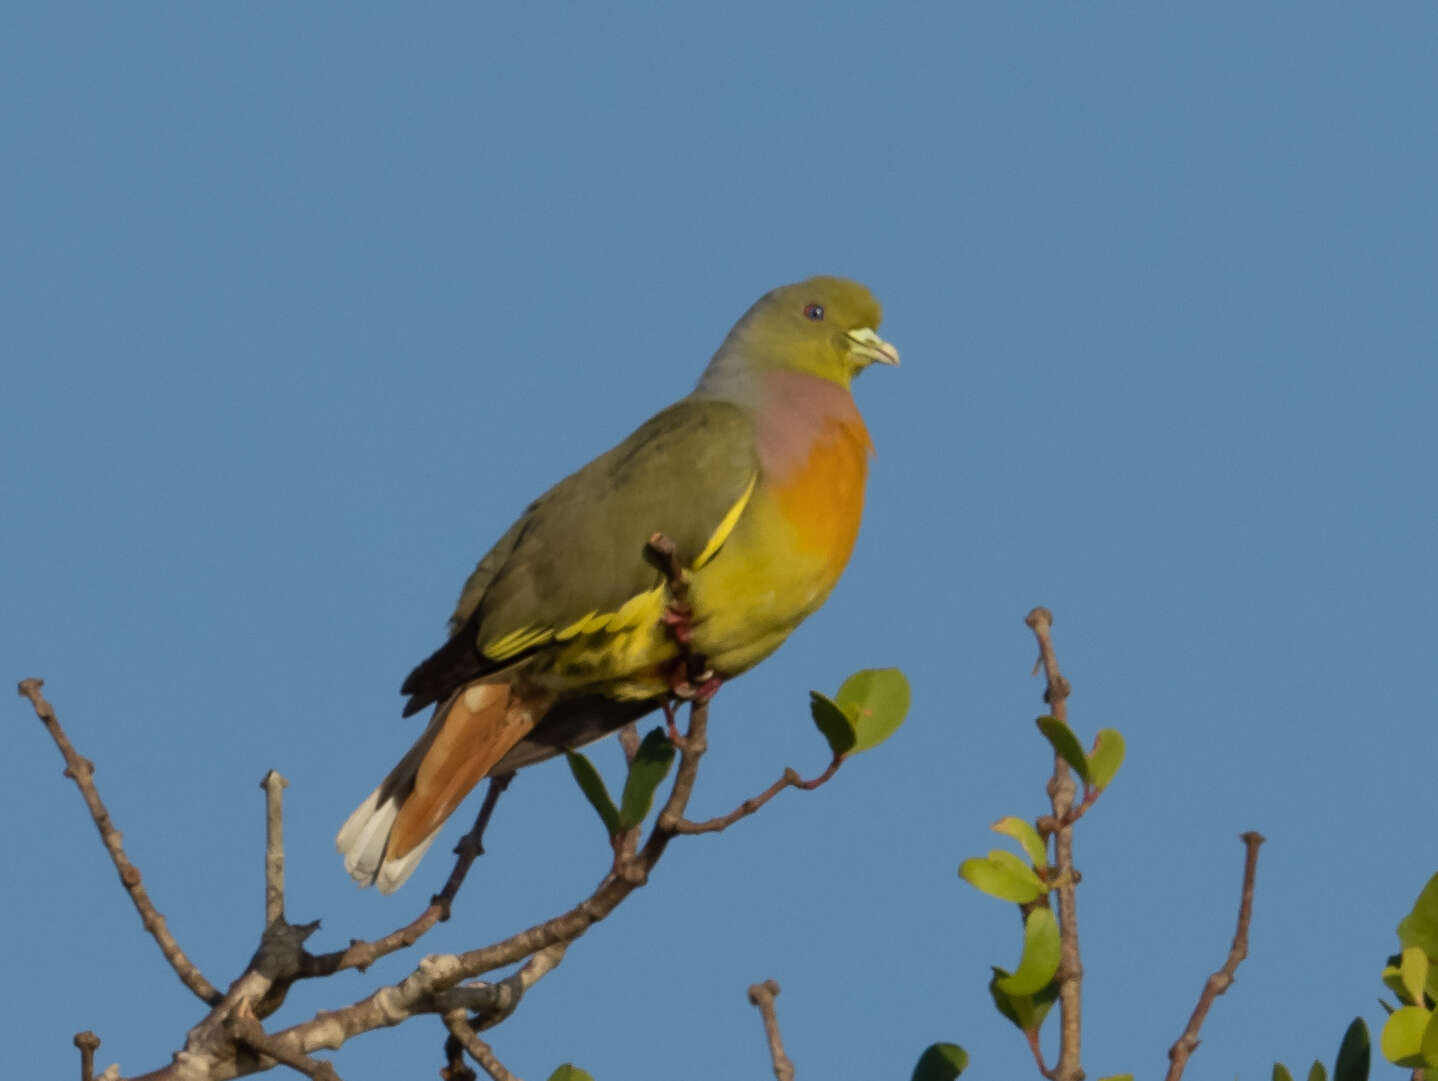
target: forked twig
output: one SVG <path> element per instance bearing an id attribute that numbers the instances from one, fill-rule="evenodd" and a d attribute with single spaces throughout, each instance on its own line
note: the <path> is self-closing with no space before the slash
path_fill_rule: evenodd
<path id="1" fill-rule="evenodd" d="M 342 1081 L 331 1063 L 295 1053 L 277 1045 L 264 1031 L 259 1021 L 249 1014 L 240 1014 L 229 1019 L 228 1026 L 235 1039 L 259 1055 L 268 1057 L 317 1081 Z"/>
<path id="2" fill-rule="evenodd" d="M 455 1010 L 444 1015 L 443 1020 L 454 1039 L 458 1040 L 469 1054 L 494 1081 L 519 1081 L 519 1079 L 498 1060 L 492 1049 L 477 1033 L 469 1023 L 463 1010 Z"/>

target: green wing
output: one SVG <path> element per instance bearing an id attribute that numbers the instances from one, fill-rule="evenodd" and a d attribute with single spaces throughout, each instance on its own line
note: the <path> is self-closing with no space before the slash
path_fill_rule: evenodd
<path id="1" fill-rule="evenodd" d="M 443 697 L 463 682 L 508 664 L 550 642 L 623 607 L 625 602 L 658 586 L 662 575 L 644 559 L 645 544 L 656 531 L 670 536 L 685 567 L 711 559 L 738 518 L 759 475 L 752 420 L 737 406 L 710 400 L 684 399 L 653 417 L 619 445 L 560 482 L 534 502 L 481 561 L 464 586 L 449 627 L 454 639 L 412 673 L 403 690 L 417 697 L 406 712 Z"/>

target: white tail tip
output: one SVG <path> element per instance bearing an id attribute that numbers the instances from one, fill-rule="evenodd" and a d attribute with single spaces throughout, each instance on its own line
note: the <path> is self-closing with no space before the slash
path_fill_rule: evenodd
<path id="1" fill-rule="evenodd" d="M 382 894 L 390 894 L 406 881 L 440 832 L 438 828 L 401 858 L 384 859 L 387 843 L 401 806 L 392 796 L 380 803 L 380 788 L 376 788 L 349 817 L 336 836 L 336 848 L 343 854 L 345 869 L 362 888 L 375 884 Z"/>

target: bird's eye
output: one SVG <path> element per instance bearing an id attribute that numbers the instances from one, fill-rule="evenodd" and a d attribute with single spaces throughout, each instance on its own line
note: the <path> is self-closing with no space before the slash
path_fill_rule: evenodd
<path id="1" fill-rule="evenodd" d="M 824 309 L 822 305 L 815 303 L 809 303 L 804 309 L 804 313 L 805 317 L 812 321 L 822 321 L 824 318 Z"/>

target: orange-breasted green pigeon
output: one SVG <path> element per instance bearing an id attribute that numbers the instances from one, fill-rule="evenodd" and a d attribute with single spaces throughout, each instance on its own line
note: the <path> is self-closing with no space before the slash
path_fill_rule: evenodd
<path id="1" fill-rule="evenodd" d="M 709 690 L 763 660 L 828 597 L 849 558 L 860 523 L 871 440 L 849 390 L 854 376 L 871 363 L 898 364 L 898 350 L 877 336 L 881 307 L 863 285 L 835 277 L 818 277 L 771 291 L 757 301 L 729 332 L 691 394 L 651 418 L 620 444 L 566 478 L 532 503 L 470 574 L 449 623 L 450 639 L 405 679 L 406 715 L 437 704 L 427 730 L 341 828 L 336 841 L 352 877 L 390 893 L 408 877 L 448 816 L 482 778 L 514 770 L 596 738 L 669 701 L 682 660 L 674 631 L 668 581 L 644 553 L 654 533 L 670 537 L 689 581 L 685 626 L 691 649 L 713 669 Z"/>

